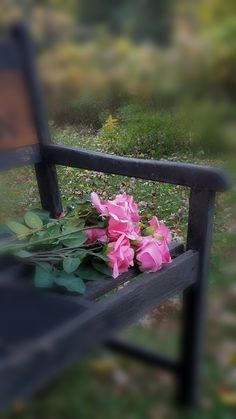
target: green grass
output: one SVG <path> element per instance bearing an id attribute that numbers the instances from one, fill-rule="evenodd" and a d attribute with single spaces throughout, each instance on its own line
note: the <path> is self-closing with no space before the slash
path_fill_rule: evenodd
<path id="1" fill-rule="evenodd" d="M 204 385 L 202 409 L 192 413 L 179 413 L 172 409 L 170 401 L 173 393 L 173 381 L 165 374 L 154 368 L 145 367 L 132 360 L 102 351 L 94 354 L 81 361 L 55 380 L 41 392 L 28 401 L 15 403 L 9 411 L 1 416 L 4 419 L 78 419 L 102 418 L 117 419 L 166 419 L 170 418 L 207 419 L 231 419 L 235 418 L 236 370 L 236 306 L 233 296 L 236 296 L 234 281 L 236 271 L 235 258 L 236 238 L 233 208 L 236 203 L 236 195 L 234 191 L 218 199 L 218 205 L 214 251 L 210 280 L 210 306 L 208 318 L 208 329 L 206 347 L 206 359 L 204 371 Z M 184 188 L 109 175 L 66 168 L 59 168 L 59 176 L 64 202 L 72 201 L 80 196 L 84 192 L 98 191 L 103 196 L 113 196 L 120 191 L 125 191 L 134 195 L 138 202 L 142 201 L 142 212 L 149 215 L 156 214 L 180 235 L 185 235 L 187 216 L 188 191 Z M 179 300 L 175 299 L 155 311 L 143 321 L 123 332 L 126 337 L 153 349 L 157 348 L 174 355 L 178 348 L 178 329 L 181 305 Z M 32 173 L 30 169 L 24 167 L 13 184 L 5 211 L 9 214 L 20 213 L 31 204 L 37 204 L 36 183 L 31 181 Z M 60 129 L 53 127 L 53 139 L 58 142 L 105 152 L 110 147 L 99 137 L 70 128 Z M 195 156 L 190 153 L 176 153 L 171 155 L 172 160 L 199 161 L 201 156 Z M 12 172 L 4 179 L 11 183 L 16 172 Z M 234 400 L 230 402 L 226 397 L 230 394 L 234 394 Z M 16 202 L 20 205 L 16 211 Z"/>

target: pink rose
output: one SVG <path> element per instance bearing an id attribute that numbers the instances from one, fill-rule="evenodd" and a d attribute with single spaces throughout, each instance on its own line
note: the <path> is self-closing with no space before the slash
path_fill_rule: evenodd
<path id="1" fill-rule="evenodd" d="M 130 220 L 118 220 L 110 216 L 108 226 L 108 235 L 111 240 L 117 240 L 121 235 L 125 235 L 128 239 L 133 240 L 137 240 L 140 234 L 140 228 Z"/>
<path id="2" fill-rule="evenodd" d="M 161 242 L 159 240 L 158 242 L 162 256 L 162 262 L 163 264 L 170 263 L 172 260 L 169 249 L 167 242 L 165 240 Z"/>
<path id="3" fill-rule="evenodd" d="M 114 200 L 101 201 L 98 195 L 94 191 L 91 195 L 92 202 L 94 206 L 101 215 L 109 218 L 108 229 L 108 235 L 111 240 L 117 240 L 121 235 L 125 234 L 126 237 L 132 240 L 136 240 L 140 234 L 140 230 L 138 224 L 137 224 L 140 219 L 138 212 L 138 205 L 134 202 L 133 197 L 124 193 L 116 196 Z"/>
<path id="4" fill-rule="evenodd" d="M 85 244 L 92 244 L 98 241 L 102 243 L 106 243 L 108 240 L 106 233 L 106 229 L 103 229 L 95 228 L 93 229 L 89 229 L 85 230 L 85 233 L 88 237 L 88 239 Z"/>
<path id="5" fill-rule="evenodd" d="M 123 194 L 117 195 L 113 201 L 107 201 L 107 208 L 109 216 L 108 232 L 108 236 L 113 240 L 118 239 L 121 234 L 125 234 L 127 238 L 135 241 L 140 233 L 140 230 L 137 224 L 140 218 L 138 214 L 138 208 L 137 204 L 133 201 L 133 197 L 124 193 Z"/>
<path id="6" fill-rule="evenodd" d="M 155 228 L 155 230 L 153 236 L 157 238 L 158 239 L 166 241 L 167 245 L 168 244 L 170 243 L 172 239 L 172 235 L 169 229 L 164 224 L 159 222 L 157 218 L 158 217 L 154 217 L 150 220 L 149 224 L 150 226 Z"/>
<path id="7" fill-rule="evenodd" d="M 93 192 L 91 194 L 91 200 L 94 207 L 95 207 L 99 214 L 103 215 L 104 216 L 108 216 L 107 206 L 106 205 L 107 201 L 101 201 L 97 193 Z"/>
<path id="8" fill-rule="evenodd" d="M 107 255 L 109 258 L 109 265 L 112 269 L 113 270 L 112 277 L 117 278 L 121 273 L 129 271 L 128 270 L 128 268 L 134 264 L 134 251 L 131 247 L 128 239 L 123 235 L 122 234 L 116 242 L 112 242 L 108 244 L 108 251 Z"/>
<path id="9" fill-rule="evenodd" d="M 133 196 L 124 193 L 116 196 L 114 200 L 108 202 L 113 202 L 116 206 L 124 208 L 129 219 L 130 219 L 134 222 L 138 222 L 140 221 L 140 217 L 138 213 L 138 206 L 134 201 Z"/>
<path id="10" fill-rule="evenodd" d="M 139 269 L 143 272 L 144 271 L 155 272 L 161 268 L 162 264 L 162 260 L 163 260 L 161 248 L 158 243 L 158 241 L 154 238 L 150 236 L 146 236 L 148 237 L 142 237 L 136 254 L 136 261 L 137 259 L 139 265 Z"/>

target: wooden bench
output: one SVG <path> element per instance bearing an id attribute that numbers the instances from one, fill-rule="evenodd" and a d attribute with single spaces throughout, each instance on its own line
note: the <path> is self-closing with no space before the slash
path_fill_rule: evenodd
<path id="1" fill-rule="evenodd" d="M 205 305 L 204 301 L 211 242 L 215 193 L 228 189 L 229 181 L 226 175 L 217 169 L 188 164 L 120 157 L 52 144 L 46 117 L 43 108 L 40 89 L 35 69 L 31 40 L 24 24 L 16 24 L 8 37 L 0 43 L 0 166 L 1 170 L 28 164 L 34 164 L 42 206 L 54 217 L 61 213 L 62 208 L 56 170 L 56 165 L 70 166 L 76 168 L 134 177 L 188 187 L 190 191 L 188 229 L 186 246 L 172 242 L 171 249 L 173 262 L 156 273 L 139 275 L 134 269 L 115 280 L 111 278 L 96 282 L 90 282 L 83 298 L 40 291 L 34 288 L 31 281 L 27 280 L 29 273 L 23 264 L 8 265 L 4 260 L 0 265 L 0 408 L 5 409 L 13 400 L 25 397 L 43 386 L 53 377 L 74 361 L 101 345 L 105 345 L 153 365 L 163 368 L 174 374 L 177 380 L 177 400 L 184 405 L 195 405 L 199 399 L 200 369 Z M 152 353 L 116 339 L 117 331 L 135 321 L 171 297 L 183 292 L 183 323 L 181 333 L 181 345 L 179 359 L 174 360 L 157 353 Z"/>

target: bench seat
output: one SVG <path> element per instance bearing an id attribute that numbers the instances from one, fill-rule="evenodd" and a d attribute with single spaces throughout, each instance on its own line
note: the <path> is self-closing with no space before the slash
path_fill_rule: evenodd
<path id="1" fill-rule="evenodd" d="M 12 400 L 28 395 L 38 389 L 67 366 L 80 357 L 92 351 L 113 337 L 123 327 L 135 321 L 170 297 L 176 295 L 195 282 L 197 277 L 198 252 L 190 250 L 183 253 L 183 244 L 173 243 L 171 252 L 173 257 L 173 262 L 155 273 L 147 274 L 141 274 L 131 268 L 128 273 L 121 275 L 116 281 L 112 278 L 107 278 L 100 281 L 88 281 L 85 296 L 76 296 L 61 294 L 35 289 L 27 269 L 20 264 L 10 267 L 2 267 L 0 280 L 0 404 L 2 409 L 8 406 Z"/>

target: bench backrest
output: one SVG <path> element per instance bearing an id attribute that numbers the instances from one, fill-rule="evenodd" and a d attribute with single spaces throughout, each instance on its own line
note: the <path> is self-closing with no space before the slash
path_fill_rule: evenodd
<path id="1" fill-rule="evenodd" d="M 0 41 L 0 170 L 12 168 L 20 165 L 31 164 L 35 165 L 36 174 L 42 206 L 50 211 L 51 215 L 55 216 L 59 215 L 62 210 L 56 173 L 54 165 L 48 164 L 43 161 L 43 146 L 51 143 L 50 134 L 42 102 L 41 91 L 34 63 L 34 53 L 30 37 L 26 26 L 22 23 L 18 23 L 11 30 L 8 37 Z"/>
<path id="2" fill-rule="evenodd" d="M 0 154 L 1 158 L 0 163 L 0 169 L 22 163 L 36 163 L 40 161 L 40 145 L 50 143 L 50 135 L 46 118 L 44 114 L 42 103 L 41 93 L 34 64 L 34 54 L 31 41 L 27 29 L 23 23 L 19 23 L 13 27 L 8 37 L 0 41 Z M 6 160 L 7 155 L 11 157 Z"/>

